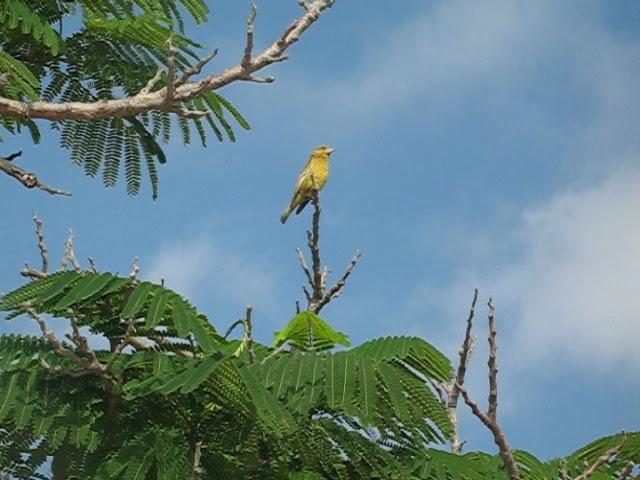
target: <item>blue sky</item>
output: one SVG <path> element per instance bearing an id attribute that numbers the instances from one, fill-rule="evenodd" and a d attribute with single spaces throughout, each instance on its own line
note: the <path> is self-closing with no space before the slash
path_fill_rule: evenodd
<path id="1" fill-rule="evenodd" d="M 52 263 L 57 263 L 68 228 L 74 228 L 78 257 L 94 256 L 102 269 L 128 273 L 132 257 L 139 256 L 145 278 L 160 279 L 187 296 L 223 330 L 253 303 L 256 336 L 265 343 L 291 316 L 304 279 L 296 261 L 295 247 L 303 247 L 310 211 L 281 225 L 278 220 L 299 171 L 313 146 L 326 143 L 336 147 L 330 180 L 323 192 L 322 244 L 325 262 L 339 275 L 357 248 L 365 253 L 342 297 L 327 307 L 323 316 L 358 343 L 373 337 L 394 334 L 421 335 L 452 357 L 457 352 L 474 286 L 480 289 L 481 306 L 492 295 L 497 309 L 501 393 L 500 416 L 512 444 L 546 458 L 568 453 L 591 440 L 619 430 L 640 430 L 640 308 L 636 299 L 640 283 L 640 162 L 640 5 L 633 1 L 516 2 L 512 0 L 401 2 L 340 0 L 292 50 L 290 60 L 269 70 L 278 79 L 273 85 L 237 84 L 222 91 L 246 116 L 254 128 L 232 144 L 213 144 L 207 149 L 173 143 L 167 147 L 169 163 L 161 168 L 160 199 L 153 203 L 148 187 L 136 198 L 127 197 L 122 187 L 107 189 L 71 164 L 53 135 L 35 147 L 25 138 L 5 138 L 4 153 L 24 149 L 23 166 L 37 171 L 44 182 L 74 191 L 71 199 L 25 190 L 12 180 L 1 178 L 0 291 L 10 291 L 22 281 L 17 274 L 23 261 L 38 262 L 30 210 L 35 209 L 45 221 Z M 212 1 L 212 22 L 193 30 L 197 39 L 221 52 L 209 68 L 217 70 L 240 60 L 248 2 Z M 258 2 L 257 47 L 265 46 L 300 12 L 295 1 Z M 486 312 L 482 306 L 477 316 L 478 343 L 467 386 L 479 402 L 486 400 Z M 470 449 L 495 450 L 489 433 L 463 409 L 461 432 Z M 36 331 L 18 320 L 0 325 L 0 331 Z"/>

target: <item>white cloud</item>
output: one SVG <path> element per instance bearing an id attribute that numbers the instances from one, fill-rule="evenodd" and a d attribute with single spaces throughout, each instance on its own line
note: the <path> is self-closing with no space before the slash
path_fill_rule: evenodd
<path id="1" fill-rule="evenodd" d="M 264 311 L 273 309 L 277 282 L 273 268 L 263 261 L 240 252 L 222 243 L 209 238 L 200 237 L 163 246 L 156 255 L 151 258 L 148 267 L 142 269 L 145 277 L 156 282 L 165 279 L 165 285 L 195 302 L 212 299 L 222 304 L 222 308 L 227 308 L 231 305 L 240 309 L 235 310 L 236 315 L 243 313 L 242 309 L 249 301 Z"/>
<path id="2" fill-rule="evenodd" d="M 439 343 L 449 354 L 454 354 L 463 334 L 463 320 L 473 287 L 478 286 L 485 295 L 493 295 L 498 307 L 502 356 L 512 372 L 534 367 L 554 365 L 563 362 L 588 371 L 628 376 L 637 375 L 640 364 L 640 304 L 637 300 L 640 289 L 640 223 L 637 218 L 640 207 L 640 169 L 625 167 L 602 182 L 588 188 L 568 190 L 542 205 L 529 209 L 522 214 L 519 224 L 510 232 L 494 232 L 494 247 L 483 259 L 469 263 L 452 284 L 436 288 L 426 285 L 416 288 L 405 310 L 413 315 L 422 309 L 436 309 L 446 321 Z M 484 328 L 484 308 L 476 321 L 481 332 Z M 511 249 L 521 251 L 515 255 L 502 253 Z"/>
<path id="3" fill-rule="evenodd" d="M 555 198 L 549 204 L 526 213 L 523 220 L 522 235 L 528 240 L 524 258 L 510 266 L 494 281 L 500 298 L 510 299 L 518 323 L 514 333 L 514 349 L 532 359 L 568 358 L 582 365 L 599 370 L 622 368 L 637 370 L 640 366 L 640 304 L 636 301 L 640 287 L 640 224 L 637 220 L 640 209 L 640 171 L 624 169 L 594 188 L 581 191 L 570 191 Z"/>

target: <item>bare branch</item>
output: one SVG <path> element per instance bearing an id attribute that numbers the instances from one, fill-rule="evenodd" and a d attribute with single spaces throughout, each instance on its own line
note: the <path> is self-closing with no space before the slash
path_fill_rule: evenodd
<path id="1" fill-rule="evenodd" d="M 468 317 L 464 340 L 459 350 L 459 362 L 454 382 L 448 390 L 448 396 L 446 404 L 449 418 L 454 428 L 454 434 L 451 445 L 452 453 L 458 454 L 462 454 L 462 443 L 459 436 L 459 429 L 457 413 L 457 407 L 460 391 L 457 385 L 464 385 L 467 367 L 474 345 L 474 338 L 472 335 L 472 330 L 475 307 L 478 296 L 478 289 L 475 288 L 473 297 Z"/>
<path id="2" fill-rule="evenodd" d="M 568 472 L 568 465 L 566 459 L 562 459 L 560 467 L 561 471 L 561 480 L 572 480 Z"/>
<path id="3" fill-rule="evenodd" d="M 111 357 L 105 368 L 106 372 L 109 373 L 111 372 L 115 363 L 122 353 L 125 347 L 130 344 L 131 337 L 135 330 L 133 321 L 130 321 L 122 339 L 113 352 Z"/>
<path id="4" fill-rule="evenodd" d="M 6 157 L 5 159 L 10 162 L 19 157 L 22 156 L 23 151 L 18 151 Z"/>
<path id="5" fill-rule="evenodd" d="M 68 238 L 65 243 L 65 252 L 62 260 L 61 269 L 65 270 L 70 262 L 73 268 L 77 272 L 81 272 L 82 270 L 81 266 L 75 255 L 74 247 L 73 243 L 74 239 L 74 235 L 72 230 L 70 228 Z"/>
<path id="6" fill-rule="evenodd" d="M 616 446 L 612 448 L 596 459 L 582 474 L 575 478 L 575 480 L 587 480 L 596 473 L 598 469 L 609 462 L 621 451 L 625 444 L 627 439 L 625 434 L 621 443 Z"/>
<path id="7" fill-rule="evenodd" d="M 20 274 L 25 277 L 34 279 L 46 277 L 48 274 L 36 269 L 32 267 L 27 263 L 25 263 L 25 267 L 21 270 Z"/>
<path id="8" fill-rule="evenodd" d="M 209 111 L 197 110 L 191 110 L 183 108 L 178 108 L 170 110 L 174 113 L 181 117 L 190 119 L 203 117 L 209 114 Z"/>
<path id="9" fill-rule="evenodd" d="M 488 362 L 489 372 L 489 386 L 488 409 L 488 414 L 495 422 L 497 415 L 497 405 L 498 395 L 497 376 L 498 370 L 496 358 L 497 347 L 496 342 L 495 315 L 495 309 L 492 304 L 492 299 L 490 298 L 487 304 L 489 309 L 488 317 L 489 329 L 489 334 L 488 341 L 490 349 Z"/>
<path id="10" fill-rule="evenodd" d="M 321 308 L 318 308 L 324 296 L 323 281 L 323 275 L 320 255 L 319 236 L 319 223 L 322 210 L 320 206 L 319 193 L 317 189 L 312 189 L 311 201 L 314 207 L 314 211 L 312 219 L 312 230 L 307 231 L 308 245 L 311 253 L 312 261 L 312 297 L 309 306 L 309 310 L 317 314 Z"/>
<path id="11" fill-rule="evenodd" d="M 51 121 L 68 120 L 93 120 L 108 118 L 133 116 L 155 110 L 165 111 L 175 104 L 195 99 L 208 92 L 217 90 L 231 83 L 252 77 L 254 73 L 268 66 L 286 59 L 286 51 L 300 39 L 301 35 L 318 20 L 323 12 L 334 5 L 335 0 L 316 0 L 306 3 L 308 7 L 302 16 L 294 20 L 277 39 L 259 53 L 251 56 L 250 61 L 243 61 L 220 72 L 206 76 L 198 81 L 175 81 L 175 72 L 171 78 L 171 54 L 167 59 L 168 82 L 166 87 L 146 93 L 142 93 L 129 97 L 89 102 L 53 102 L 39 101 L 28 103 L 8 98 L 0 97 L 0 115 L 9 118 L 22 118 L 43 119 Z"/>
<path id="12" fill-rule="evenodd" d="M 285 342 L 279 346 L 275 349 L 259 363 L 263 364 L 267 362 L 267 361 L 283 352 L 286 348 L 287 343 Z"/>
<path id="13" fill-rule="evenodd" d="M 99 273 L 95 259 L 91 257 L 88 258 L 88 259 L 92 273 Z"/>
<path id="14" fill-rule="evenodd" d="M 310 293 L 306 287 L 307 286 L 303 286 L 302 288 L 308 303 L 309 305 L 311 302 L 312 297 Z"/>
<path id="15" fill-rule="evenodd" d="M 309 11 L 311 7 L 310 6 L 306 0 L 298 0 L 298 4 L 306 11 L 308 12 Z"/>
<path id="16" fill-rule="evenodd" d="M 38 217 L 35 211 L 33 211 L 33 219 L 36 226 L 36 234 L 38 241 L 38 245 L 41 256 L 42 262 L 42 266 L 41 271 L 46 274 L 48 271 L 48 252 L 45 240 L 42 220 Z"/>
<path id="17" fill-rule="evenodd" d="M 257 16 L 258 10 L 256 5 L 254 1 L 252 0 L 251 5 L 251 10 L 247 20 L 246 39 L 246 43 L 243 57 L 241 62 L 241 66 L 245 69 L 250 69 L 252 60 L 252 53 L 254 45 L 254 39 L 255 21 Z"/>
<path id="18" fill-rule="evenodd" d="M 503 462 L 511 480 L 520 480 L 520 476 L 517 465 L 513 456 L 513 453 L 505 435 L 501 428 L 494 418 L 492 418 L 480 409 L 477 403 L 472 400 L 462 385 L 457 386 L 464 399 L 474 415 L 491 431 L 494 437 L 494 441 L 498 447 Z"/>
<path id="19" fill-rule="evenodd" d="M 195 65 L 191 67 L 186 69 L 180 79 L 175 82 L 175 86 L 178 87 L 184 84 L 193 76 L 201 73 L 202 69 L 218 54 L 218 49 L 214 49 L 212 53 L 198 61 Z"/>
<path id="20" fill-rule="evenodd" d="M 175 81 L 176 71 L 175 62 L 176 58 L 177 50 L 173 44 L 171 36 L 166 43 L 168 52 L 167 57 L 167 82 L 165 98 L 166 105 L 170 105 L 173 103 L 175 90 Z"/>
<path id="21" fill-rule="evenodd" d="M 10 77 L 9 73 L 2 73 L 4 74 L 0 74 L 0 88 L 3 88 L 6 84 L 8 81 Z"/>
<path id="22" fill-rule="evenodd" d="M 496 347 L 495 312 L 491 299 L 488 301 L 489 311 L 488 319 L 490 332 L 488 340 L 490 347 L 490 351 L 488 364 L 489 368 L 489 381 L 490 387 L 488 411 L 486 413 L 481 410 L 477 403 L 472 400 L 467 392 L 461 384 L 454 384 L 453 388 L 456 388 L 461 394 L 474 415 L 490 430 L 493 435 L 495 444 L 498 446 L 502 460 L 511 480 L 520 480 L 520 476 L 517 465 L 514 459 L 512 450 L 502 429 L 497 421 L 497 399 L 498 395 L 497 384 Z M 472 311 L 475 304 L 476 296 L 474 292 L 474 300 L 472 304 Z"/>
<path id="23" fill-rule="evenodd" d="M 149 80 L 143 89 L 142 88 L 138 94 L 138 95 L 143 96 L 149 94 L 162 77 L 163 70 L 162 68 L 158 68 L 155 75 Z"/>
<path id="24" fill-rule="evenodd" d="M 249 355 L 250 363 L 253 364 L 255 363 L 256 359 L 254 347 L 254 342 L 252 334 L 252 315 L 253 307 L 250 305 L 248 305 L 246 310 L 245 327 L 245 339 Z"/>
<path id="25" fill-rule="evenodd" d="M 0 170 L 19 181 L 24 186 L 29 189 L 37 188 L 52 195 L 57 195 L 70 196 L 72 193 L 51 187 L 41 182 L 40 181 L 35 173 L 27 171 L 11 162 L 11 161 L 22 153 L 20 152 L 6 157 L 0 157 Z M 0 97 L 0 104 L 2 100 Z"/>
<path id="26" fill-rule="evenodd" d="M 69 229 L 69 234 L 68 238 L 65 243 L 65 252 L 62 259 L 61 266 L 61 270 L 65 270 L 70 262 L 75 272 L 81 272 L 82 270 L 81 266 L 75 255 L 74 246 L 73 244 L 74 238 L 73 230 Z"/>
<path id="27" fill-rule="evenodd" d="M 306 276 L 310 286 L 313 288 L 314 284 L 313 282 L 313 278 L 308 266 L 304 257 L 304 255 L 300 248 L 296 248 L 297 255 L 302 269 Z"/>
<path id="28" fill-rule="evenodd" d="M 236 327 L 243 324 L 243 319 L 239 319 L 232 323 L 228 329 L 227 330 L 224 336 L 224 339 L 227 339 L 228 337 L 233 331 Z"/>
<path id="29" fill-rule="evenodd" d="M 135 257 L 132 263 L 132 269 L 129 275 L 130 279 L 132 280 L 136 280 L 138 275 L 140 271 L 140 265 L 139 267 L 138 257 Z"/>
<path id="30" fill-rule="evenodd" d="M 340 296 L 342 293 L 347 280 L 350 275 L 358 262 L 362 256 L 362 252 L 359 250 L 357 250 L 350 262 L 345 272 L 335 285 L 324 295 L 318 307 L 318 311 L 332 300 Z"/>
<path id="31" fill-rule="evenodd" d="M 271 76 L 265 77 L 261 77 L 251 76 L 243 79 L 241 80 L 246 81 L 257 83 L 269 84 L 275 82 L 275 77 Z"/>
<path id="32" fill-rule="evenodd" d="M 198 441 L 195 445 L 193 465 L 192 472 L 192 480 L 199 480 L 204 472 L 201 464 L 201 457 L 202 441 Z"/>
<path id="33" fill-rule="evenodd" d="M 54 351 L 58 356 L 69 359 L 81 367 L 82 371 L 70 371 L 58 366 L 52 367 L 44 362 L 44 367 L 56 373 L 68 375 L 75 377 L 91 374 L 95 374 L 102 377 L 111 384 L 115 383 L 113 379 L 108 378 L 106 375 L 107 371 L 105 366 L 97 360 L 96 356 L 89 346 L 86 338 L 80 334 L 75 318 L 71 314 L 72 334 L 67 336 L 78 348 L 79 354 L 65 347 L 57 337 L 54 331 L 48 327 L 40 315 L 31 307 L 25 305 L 25 310 L 28 315 L 37 322 L 39 326 L 44 338 L 51 344 Z"/>

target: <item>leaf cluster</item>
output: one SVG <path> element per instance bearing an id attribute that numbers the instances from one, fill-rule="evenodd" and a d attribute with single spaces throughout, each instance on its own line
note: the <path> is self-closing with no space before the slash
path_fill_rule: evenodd
<path id="1" fill-rule="evenodd" d="M 5 75 L 5 83 L 0 89 L 0 94 L 8 98 L 30 102 L 40 100 L 48 102 L 92 102 L 136 95 L 160 69 L 166 69 L 168 58 L 168 41 L 176 48 L 174 61 L 178 76 L 189 68 L 198 60 L 200 45 L 184 35 L 185 14 L 198 24 L 208 18 L 208 7 L 205 0 L 77 0 L 73 1 L 41 0 L 31 2 L 8 0 L 0 8 L 0 75 Z M 103 184 L 114 187 L 123 170 L 128 194 L 135 195 L 140 191 L 144 164 L 151 185 L 153 199 L 158 195 L 158 165 L 167 161 L 162 145 L 170 141 L 174 133 L 179 134 L 185 144 L 190 144 L 195 133 L 204 147 L 210 138 L 236 140 L 231 118 L 244 129 L 250 128 L 248 123 L 230 102 L 216 92 L 210 92 L 176 107 L 207 113 L 203 117 L 185 118 L 169 111 L 154 111 L 140 115 L 89 121 L 63 120 L 52 123 L 52 128 L 59 133 L 61 146 L 70 151 L 72 162 L 83 167 L 86 174 L 94 178 L 102 168 Z M 0 129 L 15 135 L 27 128 L 35 144 L 41 140 L 40 125 L 28 118 L 6 118 L 0 119 Z M 168 79 L 164 71 L 155 88 L 165 87 Z"/>

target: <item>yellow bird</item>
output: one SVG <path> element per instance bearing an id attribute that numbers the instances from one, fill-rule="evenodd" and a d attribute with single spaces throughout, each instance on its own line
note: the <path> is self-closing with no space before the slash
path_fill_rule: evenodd
<path id="1" fill-rule="evenodd" d="M 280 219 L 283 224 L 286 222 L 293 210 L 297 208 L 296 214 L 300 213 L 311 199 L 311 195 L 314 188 L 319 191 L 323 188 L 327 181 L 329 174 L 330 160 L 330 156 L 335 149 L 324 145 L 316 148 L 312 153 L 309 159 L 298 178 L 291 203 L 283 212 Z"/>

